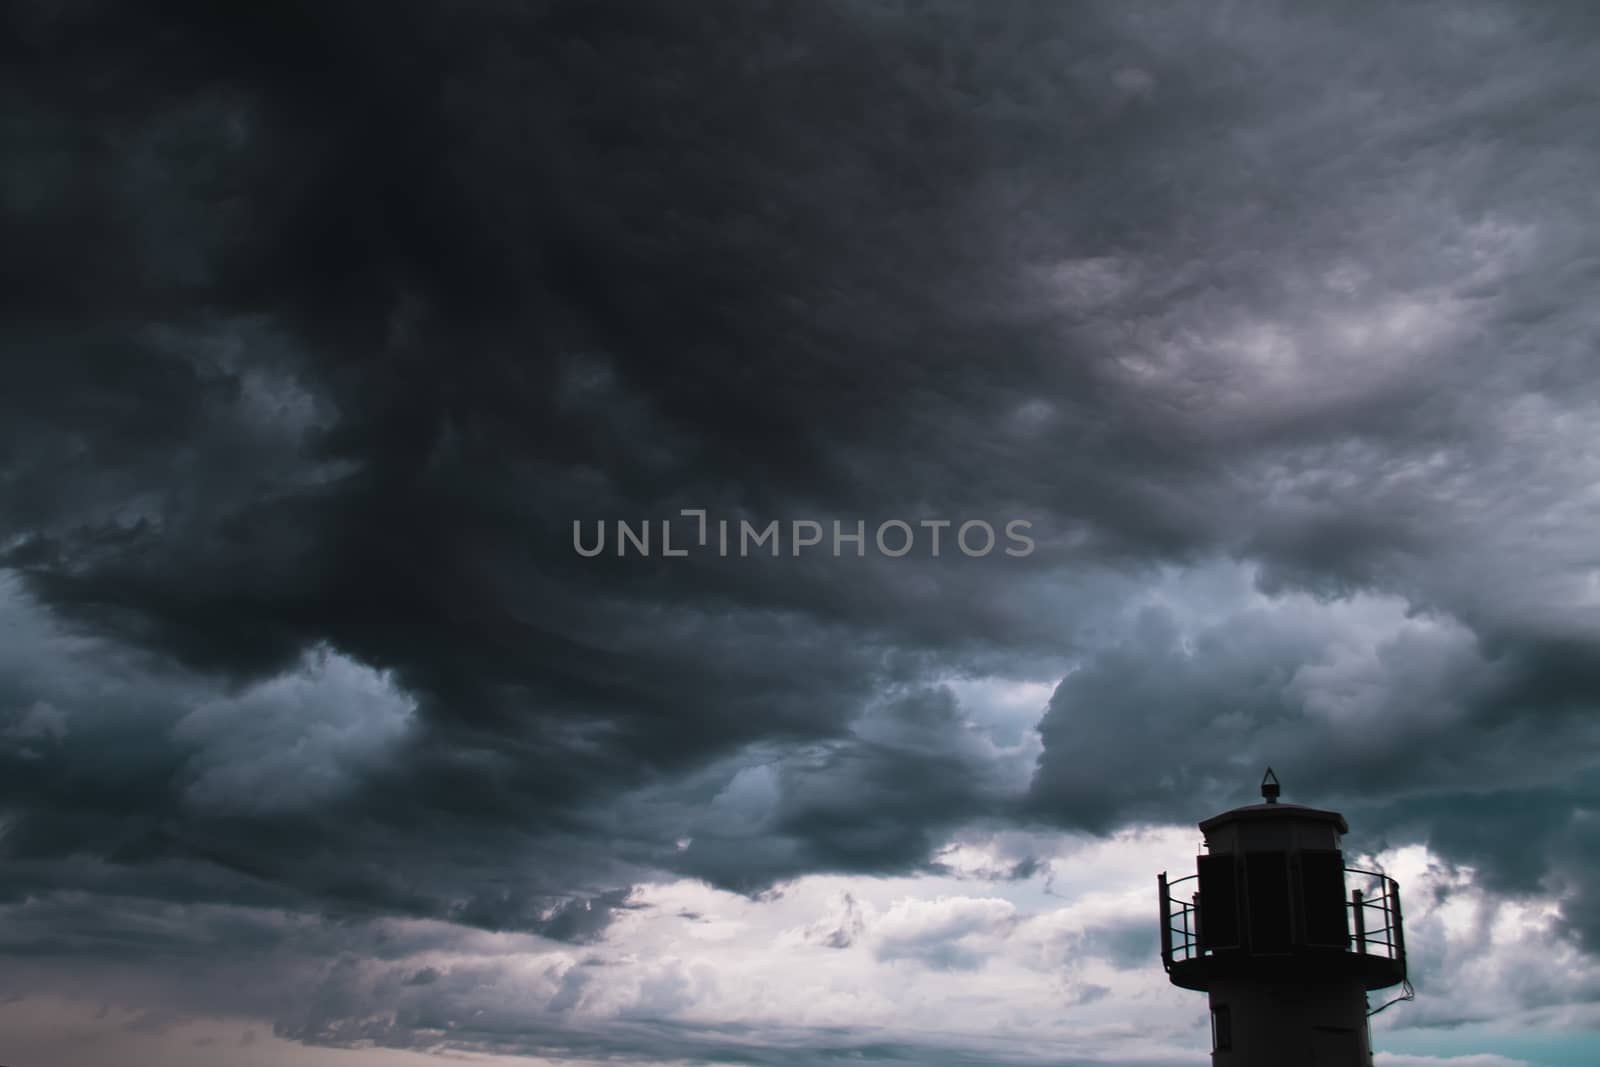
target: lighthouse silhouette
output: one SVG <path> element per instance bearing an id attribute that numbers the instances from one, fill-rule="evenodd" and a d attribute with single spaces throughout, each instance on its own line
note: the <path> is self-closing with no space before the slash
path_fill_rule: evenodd
<path id="1" fill-rule="evenodd" d="M 1369 1016 L 1384 1008 L 1369 1009 L 1367 992 L 1400 984 L 1410 1000 L 1398 882 L 1382 873 L 1347 867 L 1339 844 L 1349 828 L 1341 813 L 1278 802 L 1280 786 L 1270 767 L 1260 787 L 1264 802 L 1227 811 L 1199 823 L 1207 853 L 1197 857 L 1197 873 L 1170 880 L 1164 871 L 1158 878 L 1162 960 L 1172 984 L 1209 994 L 1214 1067 L 1260 1067 L 1303 1064 L 1312 1067 L 1372 1067 Z"/>

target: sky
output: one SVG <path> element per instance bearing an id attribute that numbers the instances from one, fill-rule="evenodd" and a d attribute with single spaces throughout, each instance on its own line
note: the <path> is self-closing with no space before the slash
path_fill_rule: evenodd
<path id="1" fill-rule="evenodd" d="M 425 1067 L 430 1064 L 1183 1066 L 1209 1052 L 1205 997 L 1169 986 L 1157 957 L 1156 874 L 1192 871 L 1202 818 L 1253 800 L 1269 763 L 1289 800 L 1345 813 L 1347 856 L 1401 879 L 1415 998 L 1373 1018 L 1378 1067 L 1576 1067 L 1600 1044 L 1600 233 L 1600 139 L 1593 71 L 1600 19 L 1586 3 L 1217 4 L 869 2 L 45 3 L 23 0 L 0 21 L 0 1061 L 12 1067 Z"/>

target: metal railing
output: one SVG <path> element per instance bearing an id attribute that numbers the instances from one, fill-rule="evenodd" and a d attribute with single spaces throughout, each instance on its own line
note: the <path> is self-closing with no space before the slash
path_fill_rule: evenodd
<path id="1" fill-rule="evenodd" d="M 1405 954 L 1403 927 L 1398 882 L 1383 873 L 1347 867 L 1344 873 L 1355 876 L 1362 881 L 1351 893 L 1351 900 L 1346 904 L 1351 913 L 1351 940 L 1354 952 L 1402 961 Z"/>
<path id="2" fill-rule="evenodd" d="M 1355 876 L 1356 886 L 1346 901 L 1348 938 L 1344 947 L 1345 951 L 1403 962 L 1405 954 L 1404 934 L 1398 883 L 1392 878 L 1379 872 L 1347 867 L 1343 869 L 1347 876 Z M 1202 946 L 1198 893 L 1191 894 L 1187 900 L 1175 898 L 1172 890 L 1183 883 L 1197 881 L 1198 874 L 1169 881 L 1164 871 L 1158 878 L 1162 917 L 1161 950 L 1164 964 L 1170 971 L 1171 965 L 1212 955 L 1214 950 Z"/>
<path id="3" fill-rule="evenodd" d="M 1198 876 L 1191 875 L 1169 882 L 1164 871 L 1158 878 L 1162 903 L 1162 927 L 1161 944 L 1163 961 L 1170 968 L 1171 962 L 1193 959 L 1203 954 L 1199 939 L 1199 918 L 1196 895 L 1187 901 L 1182 900 L 1174 901 L 1171 894 L 1171 888 L 1185 882 L 1196 881 Z M 1178 911 L 1172 911 L 1173 902 L 1178 904 Z"/>

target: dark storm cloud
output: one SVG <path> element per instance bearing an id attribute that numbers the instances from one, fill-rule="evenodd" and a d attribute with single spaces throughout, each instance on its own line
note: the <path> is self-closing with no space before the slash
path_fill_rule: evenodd
<path id="1" fill-rule="evenodd" d="M 1592 946 L 1597 936 L 1584 878 L 1573 876 L 1570 854 L 1596 803 L 1594 690 L 1583 683 L 1557 685 L 1548 649 L 1490 648 L 1461 625 L 1364 595 L 1329 607 L 1309 597 L 1272 599 L 1246 591 L 1243 604 L 1229 605 L 1226 591 L 1212 588 L 1202 601 L 1210 618 L 1180 620 L 1172 610 L 1151 606 L 1136 613 L 1122 642 L 1090 658 L 1060 684 L 1040 725 L 1044 749 L 1030 800 L 1053 821 L 1103 831 L 1136 820 L 1184 822 L 1196 813 L 1251 802 L 1258 769 L 1271 764 L 1289 788 L 1289 798 L 1344 811 L 1357 831 L 1349 844 L 1365 852 L 1417 839 L 1478 871 L 1481 885 L 1515 895 L 1549 890 L 1565 897 L 1568 923 Z M 1130 735 L 1158 738 L 1155 745 L 1129 746 Z"/>
<path id="2" fill-rule="evenodd" d="M 146 847 L 201 855 L 270 880 L 299 880 L 307 839 L 333 855 L 344 826 L 374 859 L 365 871 L 308 876 L 315 891 L 402 904 L 412 891 L 384 887 L 388 841 L 471 839 L 479 825 L 582 831 L 579 804 L 766 739 L 827 740 L 859 712 L 877 679 L 980 658 L 1028 656 L 1058 639 L 1056 628 L 974 593 L 981 578 L 1022 580 L 976 563 L 941 582 L 875 565 L 785 561 L 762 568 L 572 558 L 566 543 L 571 518 L 673 514 L 684 504 L 762 515 L 1002 516 L 1025 496 L 971 474 L 1022 459 L 1028 440 L 999 441 L 974 454 L 940 445 L 955 416 L 975 430 L 1030 398 L 1034 367 L 1092 388 L 1090 368 L 1023 344 L 974 386 L 974 352 L 1034 328 L 953 297 L 938 321 L 919 321 L 938 292 L 970 289 L 989 254 L 967 236 L 992 145 L 978 103 L 952 110 L 945 83 L 1006 69 L 944 39 L 975 16 L 943 14 L 930 23 L 821 9 L 771 22 L 743 12 L 465 9 L 453 17 L 402 9 L 382 24 L 290 6 L 241 25 L 203 11 L 153 21 L 24 9 L 14 38 L 31 96 L 10 216 L 14 229 L 53 224 L 58 244 L 92 245 L 121 269 L 91 286 L 71 259 L 16 262 L 17 277 L 42 293 L 13 322 L 18 428 L 6 509 L 11 561 L 59 616 L 238 685 L 287 669 L 319 642 L 382 670 L 419 697 L 423 733 L 354 805 L 239 825 L 202 813 L 167 822 Z M 813 807 L 792 817 L 799 838 L 859 835 Z M 897 609 L 962 591 L 975 632 L 940 612 Z M 165 805 L 178 783 L 153 766 L 135 810 Z M 904 791 L 896 817 L 917 822 L 915 791 Z M 799 107 L 813 118 L 792 128 L 771 118 Z"/>
<path id="3" fill-rule="evenodd" d="M 942 841 L 941 834 L 962 821 L 1005 811 L 1009 805 L 1003 774 L 996 770 L 993 750 L 962 724 L 955 697 L 946 689 L 914 693 L 870 710 L 854 727 L 850 737 L 743 769 L 707 804 L 688 813 L 687 844 L 678 863 L 683 871 L 744 891 L 762 888 L 773 880 L 820 870 L 889 873 L 925 864 Z"/>
<path id="4" fill-rule="evenodd" d="M 19 579 L 0 587 L 18 648 L 0 681 L 7 900 L 49 890 L 430 918 L 583 942 L 628 906 L 627 886 L 675 871 L 750 893 L 808 871 L 924 868 L 955 826 L 1010 817 L 1102 830 L 1228 803 L 1271 761 L 1306 795 L 1370 809 L 1372 834 L 1427 840 L 1508 891 L 1570 886 L 1566 918 L 1594 944 L 1596 910 L 1566 846 L 1592 837 L 1596 626 L 1594 410 L 1592 16 L 1581 6 L 1425 5 L 1359 8 L 556 3 L 218 8 L 20 5 L 5 16 L 4 389 L 0 389 L 0 562 Z M 1030 519 L 1040 548 L 1029 558 L 577 558 L 571 521 L 669 519 L 688 506 L 736 520 Z M 1044 750 L 1028 794 L 941 681 L 966 676 L 1058 681 L 1040 728 Z"/>

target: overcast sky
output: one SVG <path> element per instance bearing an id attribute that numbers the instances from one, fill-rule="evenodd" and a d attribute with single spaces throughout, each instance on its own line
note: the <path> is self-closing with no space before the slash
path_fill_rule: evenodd
<path id="1" fill-rule="evenodd" d="M 1156 954 L 1155 874 L 1192 870 L 1200 819 L 1250 800 L 1269 762 L 1289 799 L 1347 813 L 1347 852 L 1402 879 L 1417 999 L 1373 1020 L 1382 1067 L 1577 1067 L 1600 1041 L 1600 114 L 1594 72 L 1600 22 L 1589 3 L 1242 4 L 795 2 L 131 5 L 85 2 L 7 5 L 0 77 L 0 1060 L 14 1067 L 423 1067 L 435 1061 L 806 1066 L 830 1063 L 1177 1067 L 1206 1061 L 1205 997 L 1169 987 Z M 618 553 L 615 522 L 651 526 L 651 551 Z M 740 521 L 779 538 L 739 554 Z"/>

